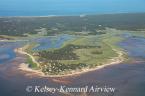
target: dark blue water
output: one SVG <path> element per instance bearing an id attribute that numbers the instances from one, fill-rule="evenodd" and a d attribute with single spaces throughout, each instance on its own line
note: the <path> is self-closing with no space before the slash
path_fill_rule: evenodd
<path id="1" fill-rule="evenodd" d="M 39 16 L 56 15 L 72 15 L 89 14 L 94 14 L 119 13 L 129 12 L 133 13 L 138 12 L 145 12 L 145 0 L 1 0 L 0 7 L 0 16 Z"/>
<path id="2" fill-rule="evenodd" d="M 45 37 L 39 38 L 35 40 L 33 40 L 39 44 L 40 45 L 36 47 L 32 49 L 35 50 L 46 50 L 50 48 L 59 48 L 67 41 L 73 39 L 73 36 L 67 35 L 59 35 L 61 36 L 49 37 Z"/>

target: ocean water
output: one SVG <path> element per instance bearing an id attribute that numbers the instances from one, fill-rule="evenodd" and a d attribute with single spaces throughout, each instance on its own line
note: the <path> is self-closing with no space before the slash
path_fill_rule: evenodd
<path id="1" fill-rule="evenodd" d="M 72 15 L 91 14 L 99 14 L 116 13 L 128 13 L 128 12 L 132 13 L 141 12 L 145 12 L 145 0 L 1 0 L 0 5 L 0 16 L 39 16 L 58 15 Z"/>

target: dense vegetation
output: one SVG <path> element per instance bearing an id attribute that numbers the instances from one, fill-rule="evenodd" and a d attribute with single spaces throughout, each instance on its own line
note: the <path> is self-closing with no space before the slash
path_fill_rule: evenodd
<path id="1" fill-rule="evenodd" d="M 47 50 L 39 51 L 37 56 L 38 56 L 42 58 L 39 58 L 39 63 L 41 60 L 42 71 L 46 74 L 63 74 L 63 72 L 70 70 L 72 70 L 81 69 L 85 67 L 88 67 L 91 66 L 83 62 L 79 63 L 73 63 L 67 64 L 69 63 L 65 64 L 60 61 L 63 60 L 78 60 L 81 58 L 75 53 L 74 52 L 75 50 L 82 49 L 98 48 L 102 48 L 99 46 L 89 46 L 77 45 L 69 44 L 61 48 L 54 50 Z M 91 54 L 97 54 L 95 55 L 99 54 L 102 54 L 102 52 L 100 51 L 95 50 L 95 52 Z"/>
<path id="2" fill-rule="evenodd" d="M 96 29 L 103 29 L 106 27 L 117 28 L 115 29 L 133 30 L 144 29 L 145 27 L 145 13 L 138 13 L 134 14 L 115 14 L 101 15 L 83 16 L 69 16 L 51 17 L 1 17 L 0 20 L 0 35 L 7 35 L 22 36 L 26 36 L 24 35 L 25 33 L 34 34 L 40 32 L 35 29 L 37 29 L 46 28 L 47 34 L 48 35 L 53 35 L 61 32 L 68 31 L 73 31 L 77 32 L 86 31 L 92 32 L 89 34 L 96 34 Z"/>
<path id="3" fill-rule="evenodd" d="M 70 69 L 70 71 L 78 69 L 81 69 L 88 66 L 88 65 L 84 63 L 74 64 L 63 64 L 59 62 L 55 61 L 50 61 L 48 65 L 46 66 L 42 66 L 42 70 L 46 75 L 50 74 L 48 75 L 55 75 L 62 74 L 66 74 L 63 72 L 68 72 Z"/>
<path id="4" fill-rule="evenodd" d="M 68 45 L 62 48 L 56 50 L 50 51 L 46 51 L 46 50 L 38 52 L 39 56 L 39 57 L 46 58 L 48 60 L 76 60 L 80 58 L 73 52 L 73 51 L 77 49 L 88 48 L 96 48 L 96 46 L 87 46 L 75 45 L 69 44 L 71 45 Z"/>

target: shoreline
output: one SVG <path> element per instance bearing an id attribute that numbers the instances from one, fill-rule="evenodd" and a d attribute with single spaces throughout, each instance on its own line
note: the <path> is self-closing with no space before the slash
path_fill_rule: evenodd
<path id="1" fill-rule="evenodd" d="M 89 72 L 101 69 L 108 66 L 113 65 L 119 64 L 124 61 L 123 54 L 124 52 L 116 50 L 117 49 L 113 49 L 118 55 L 118 56 L 108 60 L 107 62 L 101 65 L 97 66 L 94 68 L 84 68 L 80 70 L 72 70 L 71 73 L 69 73 L 65 75 L 45 75 L 41 70 L 40 68 L 40 70 L 36 70 L 32 69 L 29 67 L 28 68 L 28 64 L 24 63 L 20 64 L 19 69 L 26 72 L 30 72 L 35 73 L 35 75 L 42 77 L 63 77 L 76 76 Z M 37 64 L 38 64 L 39 67 L 39 64 L 35 59 L 33 56 L 26 52 L 21 49 L 23 48 L 19 48 L 14 50 L 16 51 L 14 52 L 21 54 L 29 56 L 32 60 L 33 61 Z"/>
<path id="2" fill-rule="evenodd" d="M 23 54 L 29 56 L 36 65 L 37 63 L 37 67 L 39 67 L 39 64 L 32 55 L 24 51 L 23 52 L 23 48 L 18 48 L 13 51 L 20 53 L 21 54 Z"/>

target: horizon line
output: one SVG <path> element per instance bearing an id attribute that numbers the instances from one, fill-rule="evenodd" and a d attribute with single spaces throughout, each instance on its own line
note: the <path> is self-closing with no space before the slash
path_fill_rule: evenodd
<path id="1" fill-rule="evenodd" d="M 0 18 L 7 18 L 18 17 L 23 18 L 23 17 L 27 18 L 32 17 L 63 17 L 76 16 L 85 17 L 83 16 L 88 16 L 101 15 L 111 15 L 124 14 L 141 14 L 145 13 L 145 12 L 120 12 L 116 13 L 109 13 L 95 14 L 87 14 L 73 15 L 39 15 L 41 16 L 37 15 L 39 16 L 36 15 L 32 16 L 34 15 L 27 16 L 29 15 L 24 16 L 26 15 L 22 16 L 24 15 L 20 16 L 0 16 Z"/>

